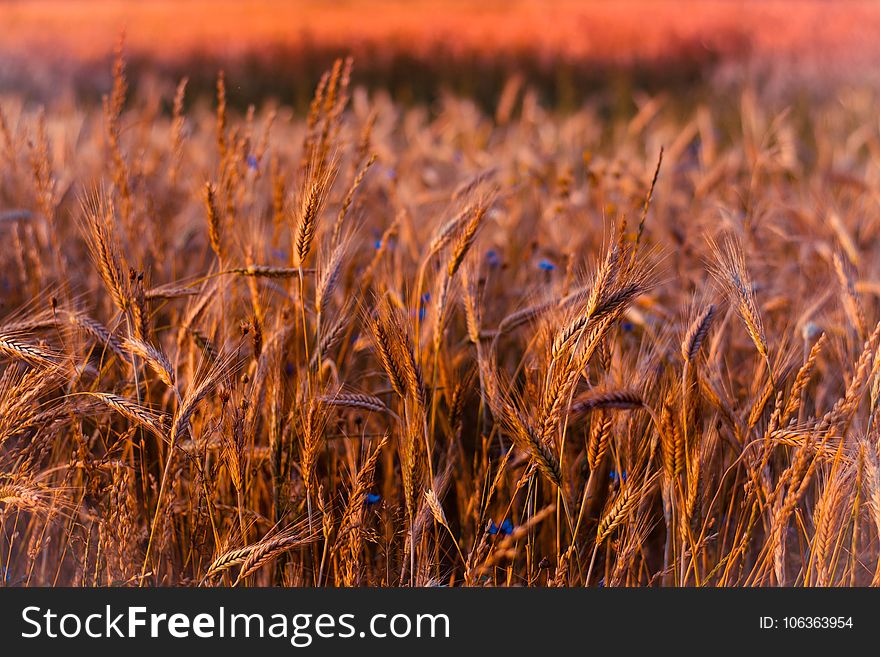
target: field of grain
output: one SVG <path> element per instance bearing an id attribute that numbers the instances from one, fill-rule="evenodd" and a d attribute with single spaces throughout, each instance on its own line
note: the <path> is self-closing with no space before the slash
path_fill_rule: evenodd
<path id="1" fill-rule="evenodd" d="M 125 52 L 138 52 L 147 29 L 116 54 L 102 103 L 77 103 L 61 92 L 41 106 L 13 85 L 0 92 L 0 384 L 0 577 L 3 585 L 250 586 L 827 586 L 880 584 L 880 260 L 880 136 L 874 87 L 847 83 L 804 95 L 753 81 L 629 93 L 623 112 L 595 97 L 566 112 L 546 104 L 528 80 L 512 71 L 490 105 L 441 91 L 431 105 L 408 104 L 358 83 L 358 61 L 338 58 L 318 81 L 305 112 L 271 100 L 238 108 L 236 70 L 216 74 L 208 97 L 195 94 L 188 79 L 162 84 L 127 67 Z M 31 3 L 49 12 L 63 22 L 65 2 Z M 110 20 L 89 27 L 111 35 Z"/>

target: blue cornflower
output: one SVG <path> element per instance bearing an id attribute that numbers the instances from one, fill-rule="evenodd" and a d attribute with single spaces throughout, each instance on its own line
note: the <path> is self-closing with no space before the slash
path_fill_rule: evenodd
<path id="1" fill-rule="evenodd" d="M 420 303 L 418 311 L 418 317 L 419 321 L 423 321 L 425 319 L 427 311 L 425 306 L 430 302 L 431 296 L 430 292 L 424 292 L 420 298 Z"/>
<path id="2" fill-rule="evenodd" d="M 381 248 L 382 244 L 382 241 L 383 240 L 379 239 L 374 242 L 374 247 L 377 251 L 378 250 Z"/>
<path id="3" fill-rule="evenodd" d="M 632 332 L 634 329 L 634 324 L 629 321 L 625 321 L 621 323 L 621 329 L 625 332 Z"/>
<path id="4" fill-rule="evenodd" d="M 550 272 L 556 270 L 556 265 L 547 259 L 543 259 L 539 261 L 538 266 L 541 270 Z"/>
<path id="5" fill-rule="evenodd" d="M 500 266 L 501 262 L 497 252 L 493 248 L 486 252 L 486 259 L 489 265 L 494 268 Z"/>
<path id="6" fill-rule="evenodd" d="M 373 505 L 378 503 L 381 499 L 381 495 L 373 493 L 367 493 L 366 497 L 366 501 L 367 505 Z"/>
<path id="7" fill-rule="evenodd" d="M 496 535 L 500 533 L 503 536 L 507 536 L 511 535 L 514 529 L 514 525 L 509 519 L 505 519 L 502 523 L 500 527 L 494 521 L 490 521 L 488 531 L 490 535 Z"/>
<path id="8" fill-rule="evenodd" d="M 257 171 L 258 169 L 258 161 L 255 155 L 251 154 L 247 156 L 247 164 L 250 169 Z"/>
<path id="9" fill-rule="evenodd" d="M 617 483 L 621 481 L 626 483 L 627 477 L 627 472 L 623 470 L 620 474 L 616 471 L 612 470 L 609 474 L 610 477 L 613 482 Z"/>

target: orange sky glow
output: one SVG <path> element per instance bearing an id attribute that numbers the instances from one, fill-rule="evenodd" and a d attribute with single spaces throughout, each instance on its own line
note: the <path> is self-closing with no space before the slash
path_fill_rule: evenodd
<path id="1" fill-rule="evenodd" d="M 128 51 L 161 59 L 172 59 L 195 52 L 227 56 L 277 45 L 296 46 L 310 43 L 334 47 L 372 46 L 374 51 L 401 49 L 423 54 L 441 44 L 448 53 L 464 52 L 490 55 L 512 51 L 532 51 L 538 56 L 617 61 L 659 57 L 683 43 L 724 51 L 737 48 L 746 40 L 754 57 L 858 60 L 872 60 L 880 48 L 880 3 L 855 0 L 703 0 L 696 2 L 657 0 L 589 1 L 499 0 L 431 2 L 427 0 L 330 0 L 323 2 L 267 0 L 19 0 L 0 3 L 0 52 L 90 59 L 107 56 L 124 26 Z"/>

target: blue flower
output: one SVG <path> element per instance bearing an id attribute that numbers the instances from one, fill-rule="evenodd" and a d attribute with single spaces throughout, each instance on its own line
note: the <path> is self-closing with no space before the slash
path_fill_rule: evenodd
<path id="1" fill-rule="evenodd" d="M 556 265 L 547 259 L 543 259 L 539 261 L 538 266 L 541 270 L 550 272 L 556 270 Z"/>
<path id="2" fill-rule="evenodd" d="M 492 520 L 489 525 L 488 532 L 491 535 L 496 535 L 500 533 L 503 536 L 508 536 L 512 534 L 514 529 L 514 525 L 509 519 L 505 519 L 502 523 L 500 527 Z"/>
<path id="3" fill-rule="evenodd" d="M 620 474 L 616 471 L 612 470 L 609 474 L 611 480 L 616 483 L 621 481 L 626 483 L 627 477 L 627 472 L 623 470 Z"/>
<path id="4" fill-rule="evenodd" d="M 493 248 L 486 252 L 486 259 L 489 265 L 494 268 L 500 266 L 501 262 L 497 252 Z"/>
<path id="5" fill-rule="evenodd" d="M 431 298 L 430 292 L 425 292 L 420 298 L 420 302 L 419 307 L 417 313 L 418 319 L 420 322 L 424 320 L 426 316 L 427 311 L 426 306 L 429 302 Z"/>
<path id="6" fill-rule="evenodd" d="M 397 176 L 396 170 L 392 167 L 388 167 L 386 171 L 386 175 L 388 179 L 393 180 L 391 181 L 396 180 Z"/>
<path id="7" fill-rule="evenodd" d="M 250 169 L 257 171 L 258 169 L 258 161 L 255 155 L 251 154 L 247 156 L 247 164 Z"/>
<path id="8" fill-rule="evenodd" d="M 384 237 L 384 233 L 378 230 L 374 229 L 372 232 L 372 236 L 374 240 L 373 245 L 375 250 L 380 250 L 384 246 L 389 249 L 392 249 L 394 245 L 394 241 L 393 238 L 389 238 L 386 243 Z"/>
<path id="9" fill-rule="evenodd" d="M 372 493 L 367 493 L 366 497 L 366 501 L 367 505 L 373 505 L 378 503 L 381 499 L 381 495 Z"/>
<path id="10" fill-rule="evenodd" d="M 625 321 L 621 323 L 621 329 L 625 332 L 632 332 L 634 329 L 634 324 L 629 321 Z"/>

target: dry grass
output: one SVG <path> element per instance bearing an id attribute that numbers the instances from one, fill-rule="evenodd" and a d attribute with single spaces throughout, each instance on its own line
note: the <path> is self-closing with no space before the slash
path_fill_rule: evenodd
<path id="1" fill-rule="evenodd" d="M 6 102 L 0 124 L 0 233 L 7 247 L 0 252 L 0 557 L 6 584 L 255 585 L 693 586 L 877 584 L 880 576 L 880 428 L 874 418 L 880 396 L 877 165 L 880 138 L 870 93 L 853 91 L 798 112 L 773 111 L 748 87 L 735 115 L 711 101 L 682 116 L 657 99 L 645 100 L 637 117 L 602 119 L 588 106 L 567 117 L 547 112 L 527 90 L 513 90 L 493 120 L 465 101 L 446 98 L 433 116 L 351 88 L 351 61 L 339 61 L 322 79 L 306 118 L 272 106 L 239 114 L 226 106 L 226 79 L 219 79 L 214 107 L 184 112 L 185 82 L 166 99 L 172 115 L 130 97 L 121 58 L 103 108 L 81 112 L 61 104 L 40 112 Z"/>

